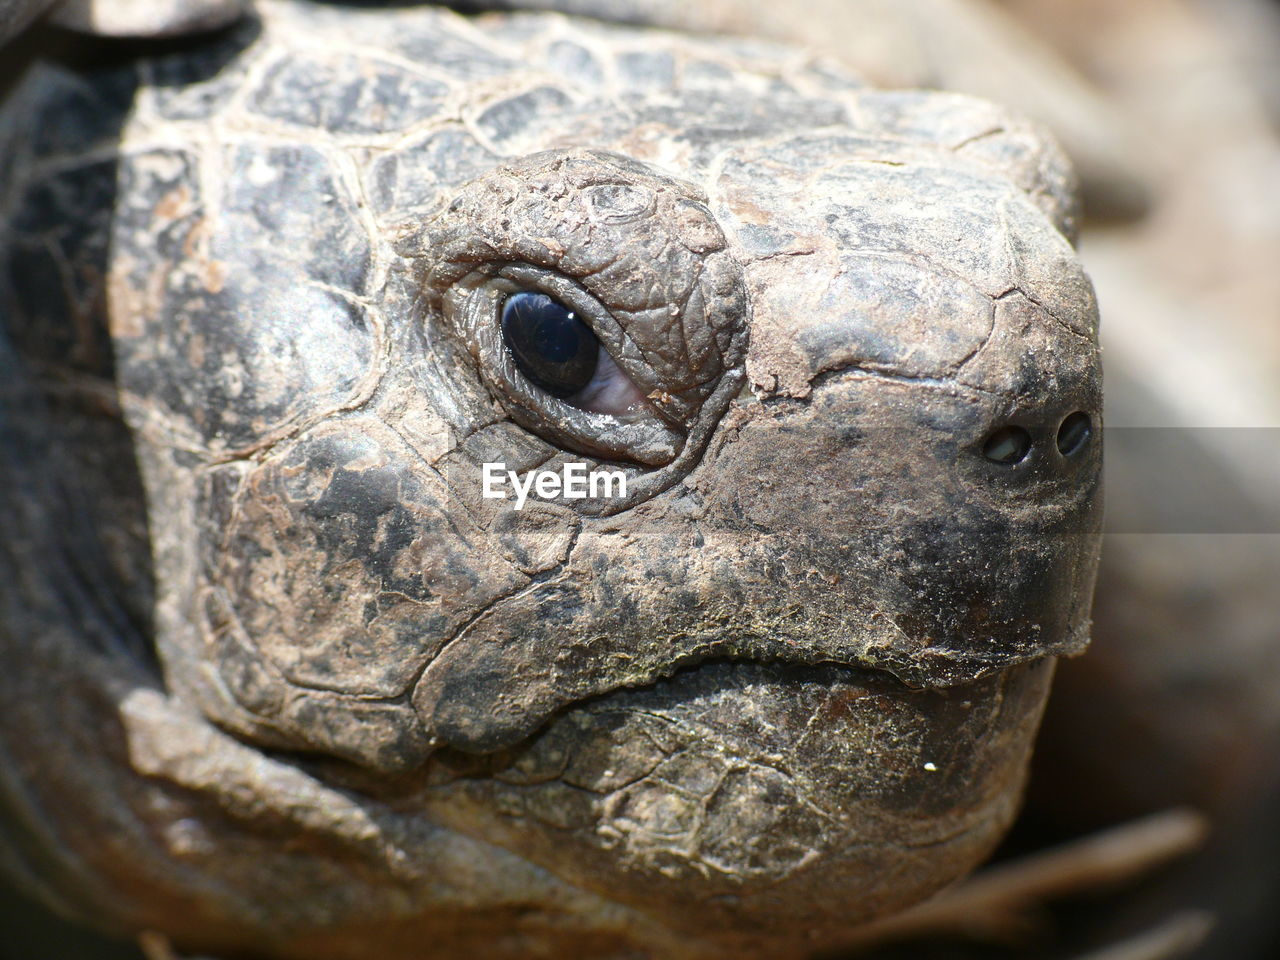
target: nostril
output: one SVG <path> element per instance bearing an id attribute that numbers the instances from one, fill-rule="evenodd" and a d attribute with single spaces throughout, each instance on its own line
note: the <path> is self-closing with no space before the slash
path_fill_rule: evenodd
<path id="1" fill-rule="evenodd" d="M 1071 456 L 1083 448 L 1091 437 L 1092 427 L 1090 417 L 1084 412 L 1074 412 L 1064 419 L 1059 428 L 1057 435 L 1057 448 L 1063 456 Z"/>
<path id="2" fill-rule="evenodd" d="M 1007 426 L 995 430 L 986 440 L 983 447 L 983 453 L 986 458 L 994 462 L 1007 465 L 1013 465 L 1025 459 L 1031 448 L 1032 442 L 1030 434 L 1023 428 L 1016 426 Z"/>

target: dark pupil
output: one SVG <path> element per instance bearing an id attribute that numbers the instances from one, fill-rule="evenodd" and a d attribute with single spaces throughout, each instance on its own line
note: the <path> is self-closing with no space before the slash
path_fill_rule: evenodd
<path id="1" fill-rule="evenodd" d="M 576 317 L 570 309 L 543 293 L 520 292 L 509 297 L 503 307 L 501 322 L 504 341 L 522 374 L 536 386 L 558 398 L 566 398 L 579 392 L 591 382 L 597 365 L 599 342 L 589 327 Z"/>
<path id="2" fill-rule="evenodd" d="M 1064 456 L 1068 456 L 1080 450 L 1088 440 L 1091 434 L 1091 423 L 1088 415 L 1082 412 L 1077 412 L 1068 416 L 1061 424 L 1057 436 L 1057 445 L 1059 450 Z"/>
<path id="3" fill-rule="evenodd" d="M 989 436 L 984 445 L 983 452 L 988 459 L 1003 464 L 1014 464 L 1023 460 L 1031 449 L 1031 437 L 1025 429 L 1015 426 L 1009 426 L 998 429 Z"/>

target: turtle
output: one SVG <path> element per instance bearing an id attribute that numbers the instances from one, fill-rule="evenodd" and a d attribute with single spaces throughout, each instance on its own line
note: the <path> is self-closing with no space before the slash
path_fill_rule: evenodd
<path id="1" fill-rule="evenodd" d="M 1071 166 L 1048 134 L 996 105 L 954 93 L 879 90 L 800 50 L 756 40 L 689 36 L 538 12 L 467 16 L 439 7 L 352 8 L 263 0 L 239 26 L 209 39 L 76 67 L 37 65 L 0 113 L 0 420 L 3 583 L 0 617 L 0 869 L 64 914 L 111 932 L 159 931 L 185 951 L 268 957 L 798 957 L 836 948 L 858 928 L 951 884 L 987 857 L 1014 817 L 1056 660 L 1086 647 L 1101 520 L 1101 387 L 1095 296 L 1072 246 L 1078 214 Z"/>

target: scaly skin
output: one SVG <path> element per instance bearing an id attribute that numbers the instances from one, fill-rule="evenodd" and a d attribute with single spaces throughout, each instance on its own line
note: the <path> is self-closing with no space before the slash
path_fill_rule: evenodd
<path id="1" fill-rule="evenodd" d="M 260 21 L 215 45 L 86 79 L 47 68 L 30 77 L 0 120 L 6 231 L 0 238 L 6 323 L 3 501 L 13 515 L 2 550 L 0 789 L 11 847 L 2 865 L 68 912 L 114 930 L 162 929 L 185 949 L 279 957 L 801 957 L 961 876 L 986 856 L 1013 816 L 1055 657 L 1083 649 L 1097 548 L 1099 444 L 1062 456 L 1054 437 L 1068 413 L 1100 414 L 1095 303 L 1073 254 L 1071 177 L 1055 147 L 993 106 L 959 96 L 871 91 L 781 48 L 612 28 L 541 14 L 467 20 L 435 9 L 360 12 L 265 3 Z M 625 418 L 579 410 L 524 381 L 496 334 L 500 298 L 525 287 L 571 302 L 649 403 Z M 628 497 L 513 504 L 481 498 L 481 463 L 498 460 L 519 471 L 584 459 L 628 472 Z M 1011 423 L 1031 434 L 1031 454 L 1012 467 L 982 457 L 987 437 Z"/>

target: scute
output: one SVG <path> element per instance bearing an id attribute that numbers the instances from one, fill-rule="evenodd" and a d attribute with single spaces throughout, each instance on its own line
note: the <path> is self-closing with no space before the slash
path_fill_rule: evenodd
<path id="1" fill-rule="evenodd" d="M 460 124 L 441 129 L 379 153 L 368 174 L 369 193 L 374 210 L 392 222 L 399 222 L 415 213 L 423 217 L 433 212 L 445 201 L 445 192 L 453 185 L 476 177 L 493 168 L 500 158 Z"/>
<path id="2" fill-rule="evenodd" d="M 120 162 L 121 199 L 114 217 L 114 259 L 110 286 L 123 389 L 143 403 L 142 416 L 160 416 L 167 426 L 214 450 L 236 450 L 259 444 L 286 427 L 333 410 L 352 399 L 371 372 L 381 325 L 361 299 L 371 268 L 369 234 L 324 155 L 309 146 L 237 146 L 221 156 L 160 149 L 127 154 Z M 225 178 L 220 195 L 205 196 L 205 184 L 219 175 Z"/>
<path id="3" fill-rule="evenodd" d="M 236 600 L 242 627 L 285 677 L 297 684 L 388 699 L 404 692 L 442 642 L 477 611 L 523 584 L 527 579 L 503 559 L 485 550 L 483 538 L 449 507 L 449 492 L 434 474 L 407 472 L 402 442 L 375 419 L 353 419 L 312 431 L 253 470 L 221 544 L 209 544 L 210 555 L 225 557 L 215 577 Z M 353 609 L 345 601 L 353 595 L 368 599 Z"/>
<path id="4" fill-rule="evenodd" d="M 339 55 L 327 58 L 306 54 L 288 56 L 273 65 L 250 96 L 250 108 L 260 115 L 296 126 L 319 128 L 338 135 L 401 133 L 436 117 L 450 88 L 445 84 L 398 66 L 366 57 Z"/>
<path id="5" fill-rule="evenodd" d="M 548 85 L 542 85 L 497 101 L 485 107 L 476 117 L 475 126 L 500 154 L 508 156 L 532 152 L 544 139 L 547 125 L 564 123 L 566 113 L 574 106 L 574 100 L 561 89 Z"/>

